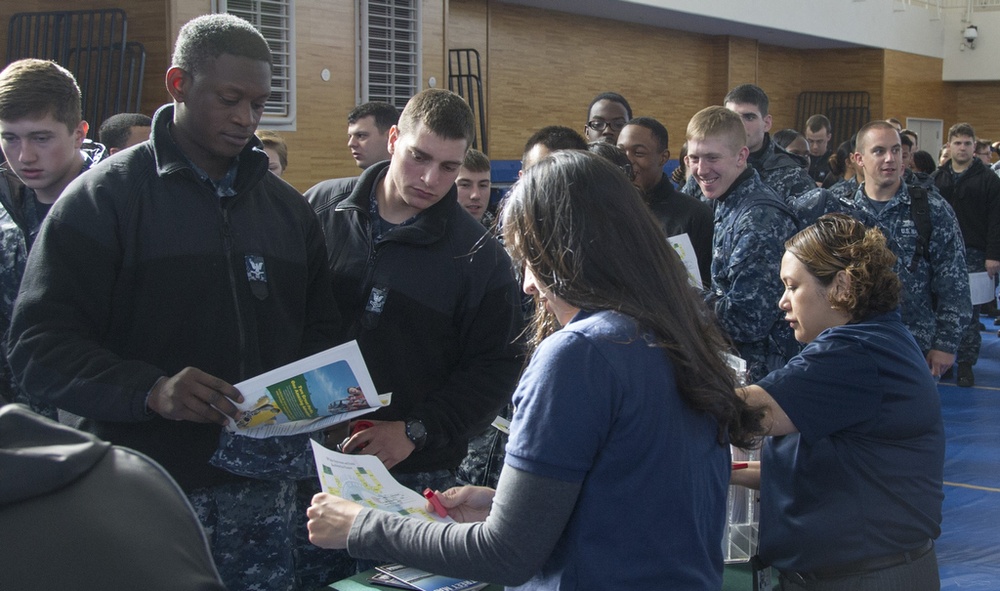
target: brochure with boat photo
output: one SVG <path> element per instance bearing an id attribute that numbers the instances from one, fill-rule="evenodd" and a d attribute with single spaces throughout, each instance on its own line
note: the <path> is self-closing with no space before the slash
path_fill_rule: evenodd
<path id="1" fill-rule="evenodd" d="M 237 405 L 244 413 L 238 421 L 230 420 L 227 429 L 245 436 L 260 438 L 316 431 L 370 412 L 384 405 L 377 393 L 356 341 L 351 341 L 265 373 L 234 385 L 244 397 L 244 402 Z"/>

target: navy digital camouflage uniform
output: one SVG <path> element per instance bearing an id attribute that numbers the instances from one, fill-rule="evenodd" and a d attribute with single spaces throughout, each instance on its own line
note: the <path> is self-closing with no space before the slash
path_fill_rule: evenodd
<path id="1" fill-rule="evenodd" d="M 849 179 L 843 179 L 829 187 L 828 191 L 836 198 L 846 198 L 850 199 L 858 189 L 859 183 L 857 177 Z M 792 207 L 796 207 L 800 204 L 796 204 Z M 803 196 L 799 198 L 801 200 Z"/>
<path id="2" fill-rule="evenodd" d="M 970 322 L 972 310 L 965 251 L 962 236 L 952 209 L 936 191 L 927 191 L 931 224 L 930 257 L 915 257 L 918 233 L 910 212 L 911 200 L 907 184 L 901 182 L 898 190 L 881 211 L 877 211 L 865 194 L 863 185 L 851 196 L 838 197 L 829 191 L 819 189 L 804 196 L 793 206 L 803 226 L 813 223 L 824 213 L 845 212 L 869 227 L 878 227 L 887 238 L 887 245 L 897 257 L 894 269 L 902 282 L 901 315 L 925 355 L 932 349 L 953 354 L 957 351 L 964 328 Z"/>
<path id="3" fill-rule="evenodd" d="M 26 187 L 14 173 L 5 164 L 0 164 L 0 336 L 0 398 L 28 405 L 33 411 L 57 421 L 57 411 L 55 406 L 28 395 L 14 381 L 7 360 L 7 341 L 15 299 L 19 290 L 28 254 L 42 222 L 46 214 L 46 210 L 39 208 L 32 189 Z M 106 153 L 103 145 L 86 139 L 81 149 L 84 161 L 81 173 L 104 158 Z"/>
<path id="4" fill-rule="evenodd" d="M 735 181 L 736 187 L 714 202 L 715 230 L 713 239 L 712 280 L 711 291 L 706 294 L 706 300 L 714 308 L 720 325 L 733 341 L 740 355 L 747 363 L 750 383 L 759 380 L 772 370 L 783 366 L 798 350 L 790 326 L 783 321 L 784 313 L 777 307 L 784 288 L 780 279 L 780 265 L 785 243 L 797 230 L 796 219 L 777 195 L 763 183 L 757 172 L 749 169 Z M 745 207 L 752 199 L 753 205 Z"/>
<path id="5" fill-rule="evenodd" d="M 246 581 L 245 591 L 268 591 L 274 589 L 291 589 L 294 576 L 293 554 L 289 550 L 289 541 L 295 539 L 295 529 L 305 529 L 305 523 L 297 521 L 295 514 L 296 505 L 294 500 L 295 482 L 288 480 L 248 480 L 192 491 L 187 495 L 209 541 L 216 566 L 223 581 Z M 267 565 L 256 578 L 246 573 L 248 565 Z"/>
<path id="6" fill-rule="evenodd" d="M 922 172 L 917 172 L 908 168 L 904 169 L 903 180 L 908 186 L 918 186 L 930 191 L 939 192 L 930 174 Z"/>
<path id="7" fill-rule="evenodd" d="M 748 164 L 757 171 L 763 184 L 770 188 L 786 203 L 790 203 L 803 194 L 816 188 L 816 184 L 803 167 L 805 161 L 800 157 L 790 153 L 772 141 L 769 134 L 765 132 L 763 148 L 749 155 Z M 688 179 L 681 192 L 704 200 L 703 193 L 692 175 Z"/>
<path id="8" fill-rule="evenodd" d="M 461 484 L 496 488 L 505 457 L 505 447 L 508 440 L 508 434 L 491 425 L 481 434 L 470 438 L 468 454 L 457 469 L 457 476 Z M 514 411 L 512 405 L 508 404 L 499 415 L 509 421 Z"/>

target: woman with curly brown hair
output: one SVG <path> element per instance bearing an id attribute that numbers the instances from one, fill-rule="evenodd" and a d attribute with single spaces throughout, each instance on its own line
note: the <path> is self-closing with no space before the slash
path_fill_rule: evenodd
<path id="1" fill-rule="evenodd" d="M 892 269 L 895 258 L 878 229 L 869 229 L 844 214 L 827 214 L 788 240 L 780 271 L 785 290 L 779 304 L 799 341 L 806 344 L 800 354 L 759 382 L 741 390 L 750 404 L 766 407 L 765 426 L 773 437 L 765 444 L 760 464 L 734 473 L 732 483 L 761 489 L 759 559 L 779 570 L 784 590 L 938 590 L 939 578 L 933 541 L 940 533 L 944 439 L 938 392 L 921 351 L 897 312 L 901 284 Z"/>

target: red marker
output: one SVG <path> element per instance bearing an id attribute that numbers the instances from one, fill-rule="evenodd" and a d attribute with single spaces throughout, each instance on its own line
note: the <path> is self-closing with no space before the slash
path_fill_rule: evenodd
<path id="1" fill-rule="evenodd" d="M 352 436 L 358 432 L 372 427 L 375 425 L 370 421 L 365 420 L 361 420 L 354 423 L 351 428 L 350 432 Z"/>
<path id="2" fill-rule="evenodd" d="M 441 517 L 447 517 L 448 515 L 447 509 L 443 506 L 436 493 L 427 487 L 423 492 L 423 496 L 429 501 L 434 508 L 435 512 Z"/>
<path id="3" fill-rule="evenodd" d="M 365 448 L 367 444 L 362 444 L 357 446 L 350 452 L 344 452 L 344 447 L 352 436 L 363 430 L 373 427 L 375 424 L 370 421 L 362 420 L 354 423 L 350 429 L 350 435 L 339 444 L 336 449 L 338 452 L 356 454 Z"/>
<path id="4" fill-rule="evenodd" d="M 749 465 L 747 462 L 733 462 L 732 465 L 732 470 L 738 470 L 747 469 Z"/>

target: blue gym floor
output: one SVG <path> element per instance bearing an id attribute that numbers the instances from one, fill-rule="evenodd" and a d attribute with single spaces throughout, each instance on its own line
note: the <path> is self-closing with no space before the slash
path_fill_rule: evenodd
<path id="1" fill-rule="evenodd" d="M 944 499 L 942 534 L 936 543 L 940 567 L 942 591 L 1000 590 L 1000 340 L 993 319 L 984 317 L 982 321 L 987 330 L 982 333 L 983 343 L 979 360 L 974 368 L 976 387 L 958 388 L 953 378 L 941 381 L 939 385 L 947 444 L 944 472 Z"/>

